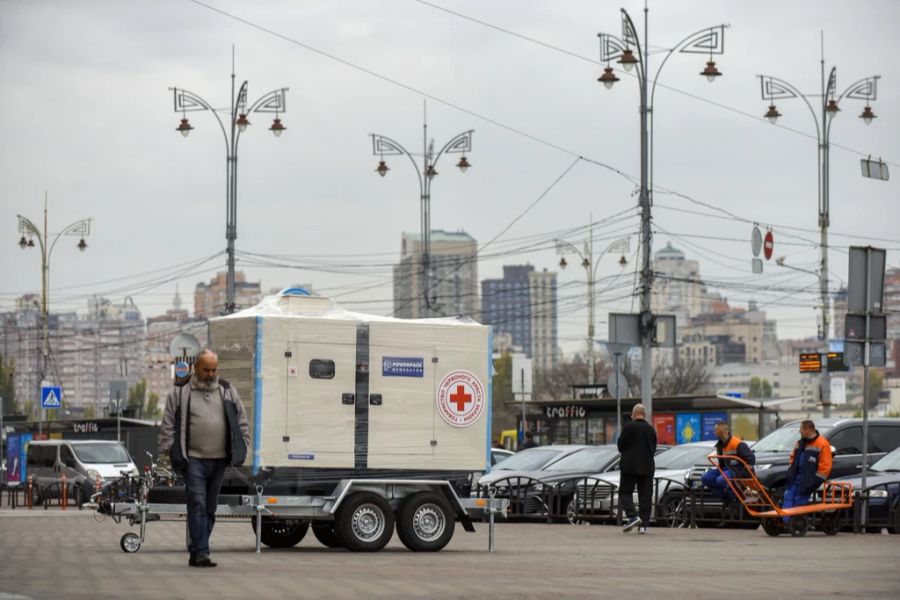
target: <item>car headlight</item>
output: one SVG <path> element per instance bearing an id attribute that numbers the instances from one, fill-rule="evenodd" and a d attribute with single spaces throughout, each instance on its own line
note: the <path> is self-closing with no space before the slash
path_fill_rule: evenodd
<path id="1" fill-rule="evenodd" d="M 870 498 L 887 498 L 889 495 L 887 490 L 870 490 L 869 495 Z"/>
<path id="2" fill-rule="evenodd" d="M 757 472 L 766 470 L 772 467 L 774 463 L 764 463 L 762 464 L 758 464 L 754 466 L 755 471 L 757 471 Z"/>
<path id="3" fill-rule="evenodd" d="M 88 469 L 87 472 L 87 476 L 92 482 L 99 478 L 102 480 L 104 479 L 100 476 L 99 472 L 93 469 Z"/>

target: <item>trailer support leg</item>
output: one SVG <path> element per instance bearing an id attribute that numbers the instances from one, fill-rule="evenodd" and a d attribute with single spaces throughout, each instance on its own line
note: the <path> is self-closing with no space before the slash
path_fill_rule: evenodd
<path id="1" fill-rule="evenodd" d="M 255 505 L 256 514 L 254 518 L 256 519 L 256 547 L 255 551 L 258 555 L 261 551 L 262 516 L 263 505 L 262 502 L 262 493 L 263 489 L 262 486 L 257 486 L 256 491 L 257 492 L 256 499 L 256 507 Z"/>
<path id="2" fill-rule="evenodd" d="M 496 490 L 492 487 L 490 491 L 489 516 L 489 552 L 494 552 L 495 548 L 495 542 L 494 538 L 495 532 L 495 526 L 494 505 Z"/>

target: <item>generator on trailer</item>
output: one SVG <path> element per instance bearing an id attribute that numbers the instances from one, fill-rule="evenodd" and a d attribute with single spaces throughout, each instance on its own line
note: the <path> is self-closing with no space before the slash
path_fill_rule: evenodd
<path id="1" fill-rule="evenodd" d="M 293 547 L 312 528 L 317 539 L 326 546 L 361 551 L 379 550 L 390 541 L 395 527 L 402 542 L 412 551 L 440 551 L 452 537 L 456 520 L 468 531 L 475 531 L 472 521 L 505 513 L 505 500 L 464 497 L 473 473 L 489 471 L 491 418 L 491 329 L 466 318 L 404 320 L 345 311 L 326 298 L 313 296 L 301 289 L 288 289 L 252 308 L 210 321 L 210 341 L 219 358 L 219 375 L 238 390 L 252 427 L 252 453 L 243 494 L 226 489 L 217 512 L 225 518 L 251 518 L 259 542 L 274 547 Z M 141 534 L 125 534 L 122 549 L 131 552 L 140 548 L 148 521 L 187 517 L 183 504 L 154 503 L 152 490 L 126 498 L 96 496 L 91 505 L 141 528 Z"/>

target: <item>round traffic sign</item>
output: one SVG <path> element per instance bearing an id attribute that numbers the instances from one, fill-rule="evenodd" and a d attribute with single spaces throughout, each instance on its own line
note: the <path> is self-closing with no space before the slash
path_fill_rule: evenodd
<path id="1" fill-rule="evenodd" d="M 186 378 L 190 373 L 190 367 L 186 362 L 180 361 L 175 364 L 174 371 L 175 376 L 180 379 Z"/>
<path id="2" fill-rule="evenodd" d="M 758 226 L 754 226 L 752 233 L 751 240 L 751 247 L 752 253 L 754 257 L 758 257 L 762 248 L 762 235 L 760 230 Z"/>
<path id="3" fill-rule="evenodd" d="M 774 248 L 774 237 L 772 231 L 768 231 L 766 234 L 764 244 L 764 255 L 766 260 L 770 260 L 773 254 Z"/>

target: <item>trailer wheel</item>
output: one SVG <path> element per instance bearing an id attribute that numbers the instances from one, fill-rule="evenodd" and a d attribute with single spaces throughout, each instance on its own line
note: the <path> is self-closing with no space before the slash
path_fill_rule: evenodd
<path id="1" fill-rule="evenodd" d="M 361 492 L 352 495 L 345 500 L 338 512 L 335 522 L 335 532 L 348 550 L 360 552 L 370 552 L 380 550 L 386 546 L 393 534 L 394 522 L 394 516 L 390 506 L 386 500 L 377 494 L 366 492 Z"/>
<path id="2" fill-rule="evenodd" d="M 763 518 L 762 522 L 762 526 L 764 530 L 769 536 L 776 537 L 783 531 L 782 524 L 779 518 Z"/>
<path id="3" fill-rule="evenodd" d="M 333 525 L 330 523 L 323 523 L 321 524 L 312 524 L 312 530 L 314 535 L 319 542 L 326 547 L 331 548 L 343 548 L 344 544 L 340 539 L 334 529 Z"/>
<path id="4" fill-rule="evenodd" d="M 455 529 L 455 516 L 452 510 L 443 497 L 429 492 L 424 492 L 412 496 L 404 505 L 400 511 L 397 526 L 397 531 L 401 541 L 409 550 L 417 552 L 431 552 L 438 551 L 445 547 L 452 537 Z"/>
<path id="5" fill-rule="evenodd" d="M 842 524 L 840 516 L 836 513 L 826 513 L 821 516 L 819 523 L 819 530 L 830 536 L 836 535 L 840 529 Z"/>
<path id="6" fill-rule="evenodd" d="M 121 537 L 120 542 L 120 546 L 123 551 L 127 553 L 136 553 L 140 548 L 142 543 L 140 537 L 135 532 L 128 532 Z"/>
<path id="7" fill-rule="evenodd" d="M 297 545 L 305 536 L 309 527 L 309 523 L 298 523 L 268 519 L 264 517 L 262 521 L 262 530 L 260 538 L 262 543 L 271 548 L 289 548 Z M 254 533 L 256 533 L 256 519 L 250 519 Z"/>
<path id="8" fill-rule="evenodd" d="M 809 525 L 807 519 L 802 516 L 795 516 L 790 518 L 787 526 L 792 537 L 802 537 L 806 535 Z"/>

